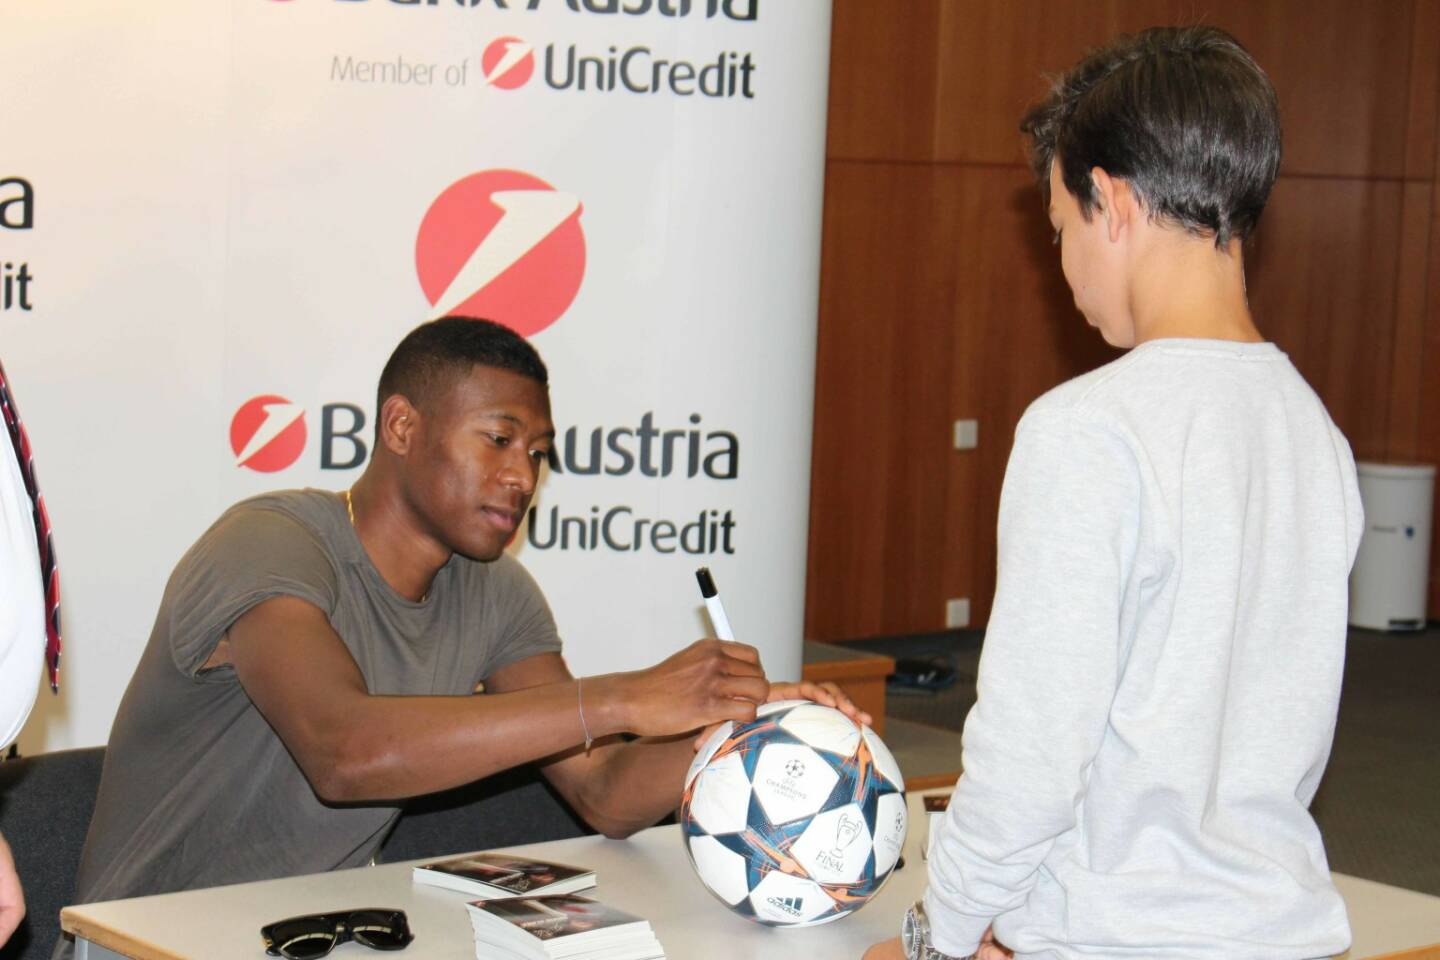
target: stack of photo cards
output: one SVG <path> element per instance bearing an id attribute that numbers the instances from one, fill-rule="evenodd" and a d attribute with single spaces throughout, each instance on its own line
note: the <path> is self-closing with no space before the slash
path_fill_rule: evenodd
<path id="1" fill-rule="evenodd" d="M 484 900 L 467 903 L 475 936 L 477 958 L 512 960 L 664 960 L 665 954 L 648 921 L 579 895 L 551 896 Z"/>
<path id="2" fill-rule="evenodd" d="M 413 872 L 414 882 L 449 888 L 482 900 L 502 898 L 565 894 L 594 887 L 596 883 L 596 872 L 585 868 L 501 854 L 482 853 L 468 856 L 417 865 Z"/>

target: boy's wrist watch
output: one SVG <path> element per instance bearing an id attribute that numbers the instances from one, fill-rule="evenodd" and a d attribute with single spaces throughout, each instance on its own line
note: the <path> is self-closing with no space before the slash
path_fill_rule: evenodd
<path id="1" fill-rule="evenodd" d="M 901 939 L 905 954 L 906 960 L 974 960 L 974 953 L 964 957 L 954 957 L 941 953 L 932 946 L 929 920 L 925 913 L 922 901 L 917 901 L 907 909 L 902 924 Z"/>

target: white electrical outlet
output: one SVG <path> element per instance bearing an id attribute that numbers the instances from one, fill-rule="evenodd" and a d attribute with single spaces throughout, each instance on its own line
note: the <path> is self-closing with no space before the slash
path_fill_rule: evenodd
<path id="1" fill-rule="evenodd" d="M 945 608 L 945 628 L 950 629 L 969 627 L 970 622 L 970 602 L 968 598 L 954 598 L 946 601 Z"/>
<path id="2" fill-rule="evenodd" d="M 954 420 L 953 429 L 953 445 L 955 450 L 966 450 L 975 449 L 978 445 L 978 421 L 973 419 Z"/>

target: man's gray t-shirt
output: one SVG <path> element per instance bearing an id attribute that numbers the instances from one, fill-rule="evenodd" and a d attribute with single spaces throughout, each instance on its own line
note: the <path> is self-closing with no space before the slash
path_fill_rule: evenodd
<path id="1" fill-rule="evenodd" d="M 264 600 L 283 595 L 301 598 L 323 610 L 358 665 L 372 695 L 470 695 L 481 681 L 505 665 L 561 648 L 551 613 L 539 589 L 521 565 L 508 555 L 486 564 L 455 555 L 437 574 L 425 602 L 412 602 L 392 590 L 369 559 L 349 521 L 343 500 L 329 491 L 305 490 L 270 494 L 243 501 L 226 512 L 184 556 L 168 582 L 150 640 L 119 708 L 108 746 L 100 792 L 79 870 L 78 900 L 92 902 L 357 866 L 371 860 L 398 815 L 398 804 L 329 806 L 319 800 L 287 749 L 248 697 L 230 665 L 201 670 L 228 628 L 245 612 Z"/>

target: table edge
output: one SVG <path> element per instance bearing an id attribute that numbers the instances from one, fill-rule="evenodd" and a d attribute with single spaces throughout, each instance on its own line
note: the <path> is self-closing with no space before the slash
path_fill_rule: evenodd
<path id="1" fill-rule="evenodd" d="M 63 931 L 129 957 L 143 957 L 147 960 L 193 960 L 173 953 L 154 944 L 112 929 L 82 914 L 84 904 L 62 908 L 60 915 L 60 926 Z"/>

